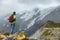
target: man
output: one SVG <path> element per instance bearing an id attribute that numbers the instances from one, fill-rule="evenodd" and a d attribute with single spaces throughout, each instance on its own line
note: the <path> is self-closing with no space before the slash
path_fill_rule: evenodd
<path id="1" fill-rule="evenodd" d="M 11 34 L 13 34 L 16 22 L 16 12 L 12 12 L 14 13 L 9 17 L 9 21 L 11 24 Z"/>

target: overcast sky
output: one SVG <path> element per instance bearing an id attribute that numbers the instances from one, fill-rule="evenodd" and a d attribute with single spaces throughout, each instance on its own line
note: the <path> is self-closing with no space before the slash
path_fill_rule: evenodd
<path id="1" fill-rule="evenodd" d="M 51 6 L 55 6 L 60 4 L 60 2 L 59 4 L 60 0 L 0 0 L 0 16 L 4 14 L 4 15 L 8 13 L 10 13 L 14 11 L 19 12 L 22 10 L 29 9 L 31 9 L 35 7 L 39 7 L 43 8 Z"/>

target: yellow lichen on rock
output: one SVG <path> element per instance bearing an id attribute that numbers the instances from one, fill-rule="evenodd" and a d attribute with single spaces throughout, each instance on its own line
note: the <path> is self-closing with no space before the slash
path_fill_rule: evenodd
<path id="1" fill-rule="evenodd" d="M 26 36 L 24 35 L 18 35 L 17 37 L 16 35 L 16 40 L 22 40 L 26 38 Z"/>
<path id="2" fill-rule="evenodd" d="M 5 38 L 5 35 L 4 35 L 0 33 L 0 38 Z"/>

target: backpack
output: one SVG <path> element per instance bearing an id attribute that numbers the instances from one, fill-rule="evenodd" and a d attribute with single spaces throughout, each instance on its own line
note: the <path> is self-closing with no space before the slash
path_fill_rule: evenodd
<path id="1" fill-rule="evenodd" d="M 14 17 L 12 16 L 9 17 L 9 22 L 13 22 L 14 21 Z"/>

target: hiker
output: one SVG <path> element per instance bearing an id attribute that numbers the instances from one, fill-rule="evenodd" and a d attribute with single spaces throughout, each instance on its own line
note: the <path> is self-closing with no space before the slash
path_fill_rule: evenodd
<path id="1" fill-rule="evenodd" d="M 16 22 L 16 12 L 12 12 L 14 13 L 9 17 L 9 21 L 11 24 L 11 32 L 9 33 L 13 34 Z"/>

